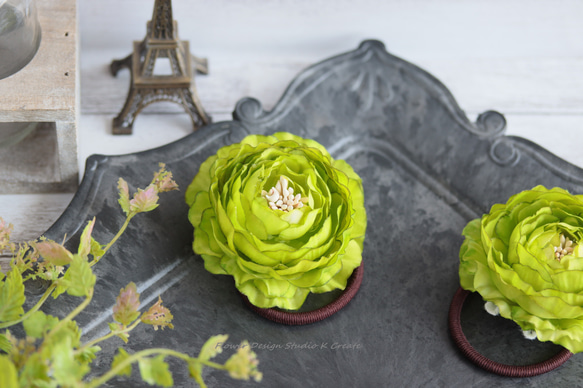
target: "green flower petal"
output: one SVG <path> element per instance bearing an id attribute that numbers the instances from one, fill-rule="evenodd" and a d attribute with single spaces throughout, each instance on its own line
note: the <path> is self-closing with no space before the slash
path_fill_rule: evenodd
<path id="1" fill-rule="evenodd" d="M 309 292 L 326 292 L 336 289 L 343 289 L 353 270 L 360 265 L 366 226 L 366 216 L 362 183 L 359 177 L 345 161 L 333 160 L 324 147 L 314 141 L 286 133 L 277 133 L 272 136 L 250 135 L 238 144 L 223 147 L 203 163 L 188 189 L 185 198 L 190 207 L 189 219 L 195 228 L 193 250 L 205 260 L 205 268 L 214 274 L 228 274 L 234 277 L 235 285 L 254 304 L 261 307 L 277 306 L 286 309 L 299 309 Z M 272 210 L 261 193 L 275 186 L 282 176 L 286 178 L 295 192 L 308 200 L 303 207 L 290 211 Z"/>
<path id="2" fill-rule="evenodd" d="M 542 185 L 514 195 L 504 204 L 494 204 L 489 212 L 480 219 L 471 221 L 463 230 L 464 240 L 460 249 L 460 283 L 463 288 L 479 292 L 484 299 L 497 305 L 503 317 L 514 320 L 524 330 L 535 330 L 540 341 L 551 341 L 566 347 L 573 352 L 583 351 L 583 196 L 570 194 L 561 188 L 546 189 Z M 565 249 L 561 245 L 561 235 L 576 242 L 572 252 L 565 250 L 558 260 L 555 251 Z"/>
<path id="3" fill-rule="evenodd" d="M 353 259 L 362 253 L 362 241 L 360 242 L 356 240 L 351 240 L 346 249 L 342 262 L 342 268 L 332 279 L 318 287 L 312 287 L 310 291 L 318 293 L 327 292 L 337 289 L 345 289 L 348 279 L 354 270 L 360 265 L 359 261 Z"/>

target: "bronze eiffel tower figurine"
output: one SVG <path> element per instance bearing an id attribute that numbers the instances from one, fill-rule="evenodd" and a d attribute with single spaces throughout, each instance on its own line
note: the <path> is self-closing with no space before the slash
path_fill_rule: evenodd
<path id="1" fill-rule="evenodd" d="M 125 67 L 129 68 L 131 73 L 131 86 L 125 104 L 118 116 L 113 121 L 113 134 L 131 134 L 134 121 L 139 112 L 149 104 L 160 101 L 171 101 L 182 105 L 191 118 L 195 130 L 199 127 L 210 123 L 210 117 L 206 114 L 194 89 L 192 60 L 197 73 L 208 74 L 208 67 L 207 60 L 196 57 L 190 54 L 188 41 L 178 40 L 177 23 L 173 20 L 171 0 L 155 0 L 152 20 L 147 23 L 147 35 L 143 41 L 133 41 L 134 52 L 122 60 L 114 60 L 109 67 L 113 76 L 117 75 L 118 71 Z M 157 58 L 168 58 L 172 75 L 154 75 L 154 68 Z"/>

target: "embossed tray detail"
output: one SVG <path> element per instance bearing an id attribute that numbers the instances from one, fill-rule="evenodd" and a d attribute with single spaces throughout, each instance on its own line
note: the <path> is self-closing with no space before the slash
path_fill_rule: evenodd
<path id="1" fill-rule="evenodd" d="M 329 149 L 334 158 L 346 159 L 363 179 L 368 222 L 364 251 L 365 275 L 359 292 L 345 308 L 322 322 L 296 327 L 278 325 L 259 316 L 245 306 L 229 277 L 213 275 L 204 270 L 202 260 L 191 252 L 192 233 L 182 192 L 166 193 L 157 211 L 137 216 L 129 229 L 96 268 L 99 278 L 90 311 L 79 318 L 86 339 L 105 333 L 117 292 L 130 281 L 136 282 L 145 306 L 160 295 L 174 314 L 175 330 L 161 334 L 139 326 L 126 348 L 137 350 L 145 346 L 165 346 L 196 354 L 208 336 L 228 332 L 233 345 L 247 338 L 257 352 L 266 387 L 346 387 L 427 386 L 466 387 L 517 386 L 540 387 L 577 385 L 583 372 L 577 355 L 556 371 L 537 378 L 518 380 L 502 378 L 480 370 L 463 357 L 449 337 L 447 325 L 448 306 L 458 286 L 458 253 L 464 224 L 516 192 L 538 185 L 560 186 L 576 193 L 583 192 L 583 171 L 524 139 L 504 136 L 505 118 L 489 110 L 470 123 L 447 89 L 429 73 L 386 52 L 381 41 L 364 41 L 357 49 L 326 60 L 303 71 L 292 82 L 272 111 L 265 111 L 258 100 L 245 98 L 235 106 L 234 120 L 210 125 L 170 145 L 140 153 L 122 156 L 90 156 L 82 184 L 67 210 L 46 235 L 57 240 L 70 235 L 67 245 L 76 246 L 84 222 L 96 215 L 95 238 L 107 242 L 124 220 L 117 203 L 116 180 L 120 177 L 143 188 L 163 161 L 184 190 L 204 160 L 224 145 L 240 141 L 247 133 L 267 134 L 282 130 L 317 140 Z M 556 346 L 523 340 L 514 325 L 481 312 L 479 299 L 469 297 L 461 317 L 465 333 L 472 344 L 485 355 L 500 362 L 537 362 L 558 351 Z M 258 384 L 234 381 L 221 372 L 207 371 L 204 376 L 209 387 L 250 387 Z M 172 363 L 176 387 L 194 386 L 184 365 Z M 97 370 L 107 368 L 120 341 L 105 342 Z M 52 314 L 70 310 L 78 301 L 66 299 L 48 305 Z M 118 379 L 110 386 L 128 387 L 128 380 Z"/>

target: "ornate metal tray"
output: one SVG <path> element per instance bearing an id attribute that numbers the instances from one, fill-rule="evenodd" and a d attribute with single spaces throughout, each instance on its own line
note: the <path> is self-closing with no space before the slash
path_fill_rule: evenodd
<path id="1" fill-rule="evenodd" d="M 98 241 L 109 241 L 124 219 L 117 203 L 116 182 L 119 176 L 140 187 L 147 185 L 159 162 L 164 162 L 184 190 L 203 161 L 223 145 L 237 142 L 249 133 L 267 134 L 283 130 L 314 139 L 326 146 L 335 158 L 346 159 L 363 178 L 369 220 L 364 254 L 365 266 L 364 281 L 357 295 L 343 310 L 322 322 L 298 327 L 280 325 L 261 318 L 244 305 L 230 277 L 212 275 L 204 270 L 202 260 L 191 252 L 192 229 L 183 200 L 184 191 L 165 194 L 157 211 L 139 215 L 119 242 L 96 268 L 99 280 L 90 311 L 80 318 L 87 340 L 107 332 L 112 307 L 120 288 L 133 280 L 138 286 L 144 306 L 160 295 L 174 314 L 175 330 L 161 333 L 144 327 L 133 332 L 126 348 L 138 350 L 146 345 L 171 347 L 195 354 L 209 336 L 227 332 L 233 345 L 246 338 L 254 345 L 264 377 L 261 386 L 275 387 L 496 386 L 577 386 L 583 369 L 577 355 L 557 370 L 540 377 L 519 380 L 500 377 L 478 369 L 461 355 L 449 337 L 447 322 L 449 303 L 458 286 L 458 254 L 464 224 L 515 193 L 539 184 L 562 187 L 576 193 L 583 193 L 583 171 L 525 139 L 504 136 L 505 118 L 492 110 L 481 114 L 475 123 L 469 121 L 447 89 L 434 77 L 415 66 L 386 52 L 381 41 L 365 41 L 355 50 L 318 63 L 297 75 L 273 110 L 264 112 L 258 100 L 245 97 L 235 108 L 233 121 L 212 124 L 174 143 L 145 152 L 122 156 L 95 155 L 88 158 L 83 182 L 67 210 L 45 235 L 58 241 L 67 234 L 70 247 L 76 247 L 80 232 L 88 219 L 98 217 L 94 235 Z M 501 362 L 522 364 L 540 361 L 559 351 L 557 346 L 524 340 L 512 322 L 482 313 L 478 296 L 466 306 L 461 320 L 470 342 L 488 357 Z M 231 380 L 225 373 L 208 370 L 204 377 L 209 387 L 259 386 L 255 383 Z M 108 368 L 120 340 L 105 342 L 97 369 Z M 194 386 L 184 365 L 171 361 L 176 386 Z M 67 299 L 49 304 L 53 314 L 70 310 L 79 300 Z M 119 379 L 110 386 L 128 387 L 128 379 Z"/>

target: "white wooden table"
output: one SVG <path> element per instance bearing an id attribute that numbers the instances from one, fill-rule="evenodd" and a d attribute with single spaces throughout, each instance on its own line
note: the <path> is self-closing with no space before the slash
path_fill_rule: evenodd
<path id="1" fill-rule="evenodd" d="M 237 100 L 246 96 L 257 97 L 268 110 L 275 104 L 289 82 L 304 67 L 337 54 L 354 49 L 364 39 L 373 38 L 382 40 L 389 51 L 429 71 L 449 88 L 462 108 L 472 120 L 481 112 L 493 109 L 505 114 L 508 122 L 507 133 L 530 139 L 570 162 L 583 167 L 583 25 L 583 2 L 575 0 L 476 0 L 469 2 L 454 0 L 363 0 L 359 2 L 343 0 L 290 0 L 272 1 L 250 0 L 173 0 L 174 18 L 178 22 L 181 39 L 189 40 L 192 53 L 209 59 L 210 75 L 196 77 L 196 85 L 203 105 L 215 121 L 228 120 Z M 133 136 L 115 136 L 111 135 L 111 122 L 123 105 L 129 85 L 129 72 L 123 71 L 114 79 L 108 72 L 109 62 L 130 53 L 133 40 L 141 40 L 145 35 L 147 22 L 151 17 L 153 1 L 137 0 L 78 0 L 80 37 L 81 113 L 78 134 L 80 172 L 84 171 L 84 161 L 90 154 L 124 154 L 152 148 L 179 139 L 191 132 L 189 117 L 173 105 L 153 105 L 135 121 Z M 54 222 L 67 206 L 73 193 L 33 195 L 0 195 L 0 216 L 15 225 L 14 240 L 35 239 Z"/>

